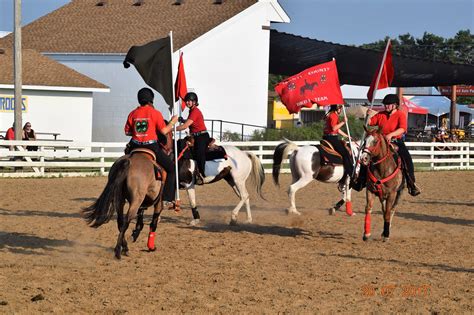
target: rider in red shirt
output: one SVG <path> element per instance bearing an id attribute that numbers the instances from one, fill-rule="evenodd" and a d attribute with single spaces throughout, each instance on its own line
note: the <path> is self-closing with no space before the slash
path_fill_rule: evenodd
<path id="1" fill-rule="evenodd" d="M 370 119 L 369 126 L 378 126 L 387 141 L 395 143 L 398 147 L 398 152 L 402 160 L 404 173 L 407 183 L 409 195 L 416 196 L 421 193 L 415 182 L 415 178 L 413 162 L 410 154 L 404 143 L 403 136 L 407 130 L 407 118 L 406 114 L 399 110 L 399 97 L 395 94 L 387 94 L 382 101 L 386 110 L 376 114 Z M 374 111 L 370 110 L 369 115 L 374 114 Z"/>
<path id="2" fill-rule="evenodd" d="M 209 135 L 207 131 L 202 113 L 199 108 L 198 97 L 193 91 L 186 94 L 184 101 L 189 110 L 189 115 L 184 123 L 176 128 L 177 131 L 181 131 L 189 128 L 190 132 L 194 139 L 193 156 L 197 163 L 199 173 L 196 177 L 196 184 L 201 185 L 204 183 L 206 158 L 205 153 L 210 141 Z"/>
<path id="3" fill-rule="evenodd" d="M 339 134 L 344 137 L 349 137 L 346 133 L 341 130 L 341 128 L 347 121 L 339 121 L 339 116 L 342 110 L 342 105 L 331 105 L 330 109 L 325 118 L 325 126 L 323 132 L 323 139 L 329 142 L 338 153 L 340 153 L 343 159 L 344 169 L 344 174 L 340 181 L 341 185 L 345 183 L 346 177 L 352 175 L 353 164 L 350 156 L 348 151 L 345 147 L 344 142 L 339 138 Z"/>
<path id="4" fill-rule="evenodd" d="M 149 149 L 155 153 L 158 164 L 164 168 L 167 173 L 167 178 L 164 184 L 163 195 L 164 202 L 173 202 L 175 195 L 175 185 L 176 177 L 173 160 L 164 152 L 158 141 L 158 133 L 165 135 L 170 132 L 177 121 L 177 116 L 172 116 L 169 124 L 167 126 L 164 120 L 162 114 L 153 107 L 153 103 L 154 95 L 151 89 L 147 88 L 142 88 L 138 93 L 138 101 L 140 106 L 133 110 L 129 115 L 124 129 L 127 136 L 133 136 L 129 143 L 130 149 L 141 147 Z"/>

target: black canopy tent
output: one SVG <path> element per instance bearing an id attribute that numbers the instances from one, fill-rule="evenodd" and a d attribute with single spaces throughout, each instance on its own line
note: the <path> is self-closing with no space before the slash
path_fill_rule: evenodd
<path id="1" fill-rule="evenodd" d="M 332 57 L 336 59 L 340 83 L 347 84 L 369 86 L 376 71 L 381 61 L 382 53 L 378 51 L 317 40 L 271 30 L 270 45 L 270 73 L 290 76 L 298 73 L 309 67 L 332 60 Z M 449 63 L 428 61 L 423 59 L 404 57 L 393 54 L 393 61 L 395 72 L 394 79 L 391 86 L 396 87 L 415 87 L 465 84 L 474 85 L 474 66 Z"/>

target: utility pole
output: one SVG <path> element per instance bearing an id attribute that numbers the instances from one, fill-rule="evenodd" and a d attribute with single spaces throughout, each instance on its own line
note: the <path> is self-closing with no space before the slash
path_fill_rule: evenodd
<path id="1" fill-rule="evenodd" d="M 449 125 L 450 130 L 455 129 L 456 127 L 456 112 L 457 90 L 457 86 L 455 85 L 452 86 L 451 95 L 451 102 L 449 120 L 450 118 L 450 127 Z"/>
<path id="2" fill-rule="evenodd" d="M 15 140 L 22 140 L 22 59 L 21 36 L 21 0 L 15 0 L 14 13 L 14 83 L 15 103 L 14 110 Z"/>

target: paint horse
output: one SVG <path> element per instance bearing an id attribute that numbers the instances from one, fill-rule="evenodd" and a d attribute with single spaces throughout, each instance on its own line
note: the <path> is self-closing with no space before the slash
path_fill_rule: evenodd
<path id="1" fill-rule="evenodd" d="M 374 201 L 377 196 L 381 202 L 384 221 L 384 226 L 382 236 L 383 241 L 389 240 L 391 222 L 395 213 L 395 208 L 400 198 L 405 182 L 402 170 L 402 163 L 400 158 L 396 152 L 396 148 L 390 144 L 382 134 L 378 131 L 367 131 L 368 135 L 365 141 L 365 147 L 361 155 L 361 163 L 367 167 L 367 181 L 366 200 L 364 230 L 363 240 L 365 241 L 369 239 L 371 235 L 371 214 Z"/>
<path id="2" fill-rule="evenodd" d="M 226 145 L 220 147 L 214 146 L 212 138 L 206 153 L 205 174 L 204 184 L 210 184 L 223 179 L 229 184 L 240 199 L 238 203 L 232 211 L 230 225 L 236 225 L 239 212 L 245 202 L 247 217 L 247 223 L 251 223 L 252 219 L 249 196 L 246 186 L 246 181 L 250 176 L 253 180 L 253 187 L 262 199 L 262 188 L 265 178 L 264 169 L 259 159 L 253 154 L 249 152 L 244 152 L 234 146 Z M 194 141 L 191 135 L 184 138 L 178 141 L 178 146 L 179 158 L 178 162 L 180 186 L 186 189 L 193 215 L 193 220 L 189 223 L 194 226 L 200 222 L 200 215 L 197 209 L 195 188 L 197 167 L 196 163 L 192 158 L 191 151 Z M 226 154 L 218 154 L 224 150 Z"/>
<path id="3" fill-rule="evenodd" d="M 294 151 L 290 154 L 289 160 L 292 177 L 292 184 L 289 186 L 288 193 L 290 201 L 290 206 L 287 210 L 288 214 L 302 214 L 296 209 L 295 198 L 296 192 L 307 185 L 314 179 L 326 183 L 337 183 L 341 180 L 344 173 L 344 169 L 342 163 L 342 157 L 336 153 L 339 158 L 335 164 L 324 157 L 330 156 L 325 152 L 330 152 L 330 144 L 323 140 L 320 142 L 326 145 L 321 147 L 311 145 L 299 146 L 285 138 L 285 142 L 278 145 L 274 151 L 273 160 L 273 177 L 275 185 L 279 185 L 279 175 L 282 162 L 288 155 L 290 151 Z M 346 207 L 346 214 L 350 216 L 354 215 L 352 210 L 351 195 L 351 190 L 349 186 L 349 176 L 341 189 L 342 195 L 342 199 L 333 207 L 328 212 L 333 215 L 344 203 Z"/>
<path id="4" fill-rule="evenodd" d="M 162 182 L 166 181 L 166 172 L 155 162 L 155 154 L 150 150 L 142 148 L 138 148 L 133 150 L 130 154 L 125 155 L 115 161 L 109 172 L 107 184 L 97 200 L 91 205 L 82 210 L 82 214 L 87 223 L 92 227 L 97 228 L 110 221 L 115 212 L 117 215 L 117 222 L 119 234 L 115 248 L 115 258 L 120 259 L 122 254 L 128 256 L 129 250 L 125 235 L 131 221 L 139 214 L 137 221 L 137 227 L 132 235 L 135 242 L 139 233 L 143 227 L 143 211 L 152 205 L 154 208 L 153 216 L 151 221 L 148 242 L 147 246 L 150 251 L 155 251 L 155 243 L 154 245 L 155 234 L 160 215 L 163 209 L 162 194 L 163 187 Z M 128 208 L 127 213 L 124 217 L 124 206 L 126 201 L 128 201 Z M 156 175 L 158 170 L 161 175 Z M 141 215 L 141 222 L 139 219 Z"/>

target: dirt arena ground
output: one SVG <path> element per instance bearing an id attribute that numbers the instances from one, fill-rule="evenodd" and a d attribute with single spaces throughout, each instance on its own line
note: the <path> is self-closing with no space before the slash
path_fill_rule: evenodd
<path id="1" fill-rule="evenodd" d="M 288 204 L 286 192 L 290 177 L 284 174 L 281 189 L 276 188 L 268 177 L 264 186 L 265 202 L 252 194 L 253 224 L 245 224 L 245 211 L 241 211 L 238 226 L 229 226 L 230 212 L 238 200 L 224 182 L 198 188 L 197 193 L 203 220 L 201 226 L 191 228 L 188 224 L 191 216 L 186 197 L 182 197 L 186 207 L 179 215 L 171 211 L 165 212 L 157 233 L 158 251 L 151 253 L 146 251 L 147 226 L 137 242 L 130 244 L 130 256 L 118 261 L 112 256 L 117 234 L 115 221 L 96 229 L 88 228 L 79 215 L 80 208 L 90 204 L 100 193 L 106 183 L 106 178 L 1 179 L 0 222 L 0 313 L 88 313 L 114 314 L 137 313 L 319 313 L 324 312 L 365 313 L 369 312 L 450 313 L 473 313 L 473 289 L 474 262 L 473 255 L 474 223 L 473 200 L 474 172 L 444 172 L 418 173 L 418 181 L 424 191 L 417 199 L 404 194 L 393 223 L 390 242 L 384 243 L 379 239 L 383 224 L 378 205 L 372 221 L 373 239 L 367 242 L 362 242 L 364 193 L 355 193 L 353 198 L 356 217 L 347 217 L 342 211 L 331 217 L 327 211 L 337 199 L 335 186 L 313 182 L 297 194 L 297 205 L 303 214 L 297 217 L 285 215 L 284 209 Z M 151 208 L 145 221 L 150 220 Z"/>

